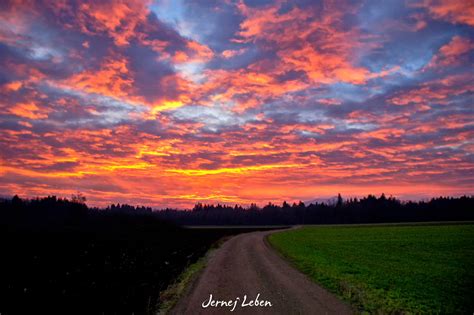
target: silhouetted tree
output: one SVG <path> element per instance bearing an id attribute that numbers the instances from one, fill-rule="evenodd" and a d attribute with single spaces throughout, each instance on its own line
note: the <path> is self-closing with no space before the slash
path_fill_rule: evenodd
<path id="1" fill-rule="evenodd" d="M 341 208 L 343 204 L 343 199 L 340 193 L 338 193 L 336 206 L 337 208 Z"/>
<path id="2" fill-rule="evenodd" d="M 71 202 L 81 204 L 85 204 L 87 200 L 85 196 L 81 193 L 76 193 L 78 194 L 72 194 L 71 198 Z"/>

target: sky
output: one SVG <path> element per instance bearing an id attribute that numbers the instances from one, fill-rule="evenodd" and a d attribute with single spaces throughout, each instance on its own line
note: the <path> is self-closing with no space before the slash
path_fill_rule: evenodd
<path id="1" fill-rule="evenodd" d="M 441 195 L 474 194 L 474 68 L 474 2 L 437 0 L 409 1 L 263 1 L 200 0 L 124 1 L 7 1 L 0 3 L 0 195 L 30 197 L 52 195 L 67 197 L 80 192 L 88 198 L 88 204 L 100 206 L 116 202 L 161 207 L 188 208 L 197 202 L 239 204 L 308 200 L 331 197 L 340 193 L 345 197 L 384 193 L 403 199 L 423 199 Z"/>

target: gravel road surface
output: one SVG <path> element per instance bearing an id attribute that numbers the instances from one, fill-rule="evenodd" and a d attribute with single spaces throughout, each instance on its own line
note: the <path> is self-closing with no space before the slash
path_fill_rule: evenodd
<path id="1" fill-rule="evenodd" d="M 349 306 L 313 282 L 306 276 L 292 267 L 272 249 L 265 239 L 265 236 L 276 231 L 265 231 L 240 234 L 228 240 L 212 254 L 206 267 L 187 292 L 170 312 L 172 314 L 332 314 L 352 314 Z M 258 301 L 254 300 L 258 297 Z"/>

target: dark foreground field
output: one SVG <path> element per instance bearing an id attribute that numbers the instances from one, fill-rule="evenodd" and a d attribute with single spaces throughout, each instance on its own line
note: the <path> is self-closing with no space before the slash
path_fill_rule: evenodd
<path id="1" fill-rule="evenodd" d="M 80 224 L 40 227 L 2 226 L 0 233 L 0 245 L 2 249 L 0 264 L 0 314 L 9 314 L 58 313 L 65 314 L 151 314 L 157 310 L 160 292 L 168 286 L 189 264 L 194 262 L 200 257 L 221 237 L 256 229 L 184 229 L 169 225 L 149 216 L 105 215 L 88 219 Z"/>
<path id="2" fill-rule="evenodd" d="M 358 310 L 373 313 L 413 313 L 472 314 L 474 310 L 474 224 L 458 225 L 416 226 L 379 226 L 309 227 L 272 234 L 269 238 L 270 243 L 293 262 L 297 268 L 307 274 L 314 280 L 352 304 Z"/>

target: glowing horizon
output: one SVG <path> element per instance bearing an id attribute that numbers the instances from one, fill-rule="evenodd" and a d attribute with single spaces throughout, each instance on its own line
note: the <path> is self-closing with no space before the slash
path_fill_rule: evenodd
<path id="1" fill-rule="evenodd" d="M 179 208 L 190 207 L 196 202 L 237 204 L 304 201 L 335 196 L 356 197 L 383 193 L 403 199 L 421 199 L 436 196 L 474 194 L 474 68 L 474 7 L 467 1 L 432 0 L 374 3 L 359 1 L 138 1 L 8 1 L 0 6 L 0 159 L 0 194 L 28 197 L 51 195 L 66 197 L 81 191 L 92 205 L 123 203 Z"/>

